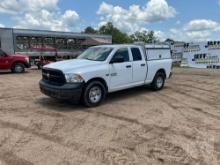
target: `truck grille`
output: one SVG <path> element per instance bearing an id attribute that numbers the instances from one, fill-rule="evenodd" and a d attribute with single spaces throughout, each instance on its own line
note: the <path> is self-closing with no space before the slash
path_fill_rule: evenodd
<path id="1" fill-rule="evenodd" d="M 64 74 L 63 75 L 62 71 L 53 69 L 48 69 L 47 67 L 46 69 L 42 69 L 42 73 L 43 81 L 44 81 L 52 85 L 61 86 L 65 84 L 66 82 L 66 80 Z"/>

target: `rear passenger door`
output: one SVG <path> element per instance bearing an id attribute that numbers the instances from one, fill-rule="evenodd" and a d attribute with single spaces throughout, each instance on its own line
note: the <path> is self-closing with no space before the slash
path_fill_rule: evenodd
<path id="1" fill-rule="evenodd" d="M 147 74 L 147 65 L 145 59 L 142 58 L 144 57 L 142 57 L 140 49 L 137 47 L 131 47 L 131 51 L 133 59 L 133 83 L 143 83 L 145 81 Z"/>

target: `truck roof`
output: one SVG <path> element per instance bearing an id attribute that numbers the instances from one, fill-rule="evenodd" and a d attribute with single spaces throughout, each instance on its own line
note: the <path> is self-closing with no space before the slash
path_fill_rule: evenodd
<path id="1" fill-rule="evenodd" d="M 108 45 L 104 45 L 94 46 L 97 47 L 110 47 L 114 48 L 127 47 L 134 46 L 138 46 L 140 45 L 130 44 L 109 44 L 111 45 L 106 44 Z"/>
<path id="2" fill-rule="evenodd" d="M 145 48 L 152 49 L 152 48 L 157 49 L 168 49 L 171 47 L 169 45 L 155 44 L 149 44 L 145 45 Z"/>
<path id="3" fill-rule="evenodd" d="M 109 47 L 114 48 L 129 47 L 133 46 L 135 47 L 139 46 L 139 47 L 143 46 L 147 49 L 169 49 L 171 48 L 167 45 L 155 44 L 148 44 L 144 45 L 138 44 L 113 44 L 109 45 L 104 45 L 94 46 L 97 47 Z"/>

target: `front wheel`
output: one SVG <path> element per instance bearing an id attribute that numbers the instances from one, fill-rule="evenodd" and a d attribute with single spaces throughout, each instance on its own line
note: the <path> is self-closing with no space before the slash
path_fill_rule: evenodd
<path id="1" fill-rule="evenodd" d="M 164 87 L 165 81 L 165 75 L 163 73 L 159 72 L 155 75 L 155 76 L 153 81 L 151 85 L 152 89 L 156 91 L 160 90 Z"/>
<path id="2" fill-rule="evenodd" d="M 37 65 L 39 71 L 40 70 L 43 68 L 43 65 L 39 65 L 41 64 Z"/>
<path id="3" fill-rule="evenodd" d="M 25 67 L 24 64 L 20 63 L 15 63 L 12 69 L 12 72 L 15 73 L 23 73 L 25 71 Z"/>
<path id="4" fill-rule="evenodd" d="M 107 94 L 105 86 L 100 82 L 98 81 L 93 81 L 89 83 L 86 87 L 82 96 L 82 100 L 85 106 L 90 107 L 94 107 L 100 105 L 105 98 L 106 96 L 106 92 Z"/>

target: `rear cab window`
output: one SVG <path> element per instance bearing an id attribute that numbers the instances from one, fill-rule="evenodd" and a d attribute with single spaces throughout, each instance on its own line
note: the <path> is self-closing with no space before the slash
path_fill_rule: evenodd
<path id="1" fill-rule="evenodd" d="M 139 48 L 131 48 L 132 55 L 133 59 L 133 61 L 142 61 L 142 56 Z"/>

